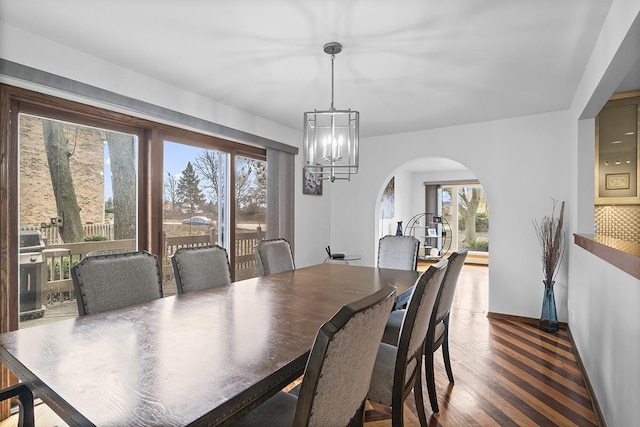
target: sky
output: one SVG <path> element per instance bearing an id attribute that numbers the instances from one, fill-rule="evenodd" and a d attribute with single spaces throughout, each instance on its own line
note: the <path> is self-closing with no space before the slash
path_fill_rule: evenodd
<path id="1" fill-rule="evenodd" d="M 193 161 L 204 149 L 200 147 L 194 147 L 182 144 L 175 143 L 166 141 L 164 145 L 164 163 L 163 176 L 166 177 L 168 172 L 175 176 L 179 177 L 189 161 Z M 104 186 L 105 200 L 113 196 L 111 180 L 106 178 L 111 176 L 110 161 L 107 144 L 105 142 L 104 151 L 104 157 L 105 161 L 104 170 Z"/>

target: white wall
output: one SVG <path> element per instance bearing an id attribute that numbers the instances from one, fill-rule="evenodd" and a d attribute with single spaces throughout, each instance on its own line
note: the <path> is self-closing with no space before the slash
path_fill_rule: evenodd
<path id="1" fill-rule="evenodd" d="M 637 425 L 640 418 L 640 406 L 637 402 L 640 391 L 640 366 L 637 361 L 640 350 L 640 281 L 571 243 L 569 256 L 568 319 L 572 335 L 608 427 Z M 629 0 L 614 0 L 612 6 L 572 103 L 571 110 L 573 164 L 572 169 L 572 204 L 578 207 L 570 217 L 576 231 L 582 233 L 593 233 L 594 182 L 594 118 L 631 68 L 640 58 L 640 2 Z"/>
<path id="2" fill-rule="evenodd" d="M 570 328 L 608 427 L 637 425 L 640 418 L 640 407 L 637 400 L 640 395 L 640 365 L 637 358 L 640 353 L 640 311 L 638 307 L 640 300 L 640 281 L 574 244 L 571 255 L 570 281 Z"/>
<path id="3" fill-rule="evenodd" d="M 398 170 L 394 172 L 395 180 L 395 211 L 394 226 L 391 234 L 396 234 L 397 221 L 402 221 L 403 231 L 409 218 L 416 213 L 413 208 L 416 196 L 412 174 L 410 172 L 402 170 Z M 424 189 L 422 192 L 422 199 L 424 202 Z M 379 212 L 379 202 L 376 206 Z M 383 188 L 378 189 L 383 191 Z M 383 236 L 379 235 L 378 238 Z"/>
<path id="4" fill-rule="evenodd" d="M 334 184 L 332 191 L 332 213 L 331 246 L 347 247 L 365 255 L 365 264 L 374 266 L 378 228 L 376 215 L 381 188 L 389 177 L 406 162 L 422 157 L 440 157 L 453 160 L 463 165 L 480 180 L 486 192 L 491 210 L 491 261 L 489 269 L 490 291 L 489 311 L 537 318 L 540 314 L 543 286 L 538 242 L 531 221 L 551 213 L 552 198 L 567 200 L 570 194 L 569 179 L 569 116 L 566 111 L 532 116 L 361 140 L 360 171 L 349 183 Z M 558 315 L 561 321 L 566 321 L 566 273 L 563 269 L 557 280 Z M 350 217 L 349 221 L 341 220 L 346 214 Z"/>
<path id="5" fill-rule="evenodd" d="M 119 94 L 167 108 L 243 131 L 259 135 L 291 145 L 299 144 L 301 140 L 300 132 L 211 100 L 193 92 L 186 91 L 134 71 L 113 64 L 101 59 L 38 36 L 25 32 L 10 25 L 0 26 L 0 55 L 4 59 L 94 86 Z M 52 93 L 45 88 L 42 88 L 44 93 Z"/>

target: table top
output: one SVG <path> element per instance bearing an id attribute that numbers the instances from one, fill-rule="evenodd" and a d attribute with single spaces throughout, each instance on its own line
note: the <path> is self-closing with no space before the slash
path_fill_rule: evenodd
<path id="1" fill-rule="evenodd" d="M 408 294 L 420 273 L 416 272 L 336 264 L 321 264 L 288 272 L 236 282 L 229 286 L 169 297 L 119 310 L 52 323 L 0 335 L 0 360 L 70 425 L 128 426 L 219 425 L 258 405 L 301 374 L 317 331 L 343 305 L 373 293 L 387 283 L 397 286 L 399 294 Z"/>

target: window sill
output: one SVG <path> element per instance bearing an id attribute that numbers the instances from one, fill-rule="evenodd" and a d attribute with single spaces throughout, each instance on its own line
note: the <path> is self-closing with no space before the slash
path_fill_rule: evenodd
<path id="1" fill-rule="evenodd" d="M 614 266 L 620 269 L 638 279 L 640 279 L 640 245 L 635 243 L 621 240 L 606 236 L 587 234 L 574 234 L 574 243 Z"/>

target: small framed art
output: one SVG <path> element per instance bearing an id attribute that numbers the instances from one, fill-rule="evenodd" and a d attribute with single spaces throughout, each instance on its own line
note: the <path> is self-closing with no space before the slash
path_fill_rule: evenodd
<path id="1" fill-rule="evenodd" d="M 303 169 L 303 194 L 310 195 L 314 195 L 321 196 L 323 191 L 323 186 L 322 180 L 314 174 L 309 172 L 307 169 Z"/>

